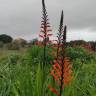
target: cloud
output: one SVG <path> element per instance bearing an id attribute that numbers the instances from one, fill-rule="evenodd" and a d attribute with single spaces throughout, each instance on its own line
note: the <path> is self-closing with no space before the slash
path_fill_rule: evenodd
<path id="1" fill-rule="evenodd" d="M 90 29 L 84 29 L 82 30 L 69 30 L 67 33 L 67 41 L 75 40 L 79 40 L 92 41 L 96 41 L 96 32 L 90 32 Z"/>
<path id="2" fill-rule="evenodd" d="M 96 36 L 96 11 L 95 13 L 96 5 L 96 0 L 45 0 L 49 17 L 51 25 L 53 30 L 58 30 L 60 15 L 61 10 L 63 9 L 64 11 L 64 19 L 65 17 L 64 23 L 67 24 L 68 28 L 69 40 L 74 39 L 78 39 L 82 37 L 79 34 L 82 34 L 86 33 L 85 36 L 81 38 L 85 40 L 96 40 L 96 38 L 93 37 Z M 7 34 L 8 34 L 16 38 L 17 37 L 23 37 L 27 39 L 31 39 L 35 37 L 33 36 L 38 36 L 38 32 L 40 31 L 40 24 L 42 13 L 42 9 L 41 0 L 0 0 L 0 34 L 4 33 Z M 78 34 L 78 37 L 77 35 L 75 36 L 70 37 L 70 35 L 71 33 L 76 34 Z M 81 31 L 85 31 L 85 29 L 89 30 L 87 33 Z M 86 36 L 89 34 L 90 38 Z M 54 34 L 54 31 L 53 32 Z M 91 35 L 92 34 L 94 35 Z"/>

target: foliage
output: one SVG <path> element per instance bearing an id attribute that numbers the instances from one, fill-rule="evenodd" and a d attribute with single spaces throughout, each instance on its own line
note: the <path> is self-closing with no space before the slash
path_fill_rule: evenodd
<path id="1" fill-rule="evenodd" d="M 20 49 L 18 44 L 14 43 L 10 43 L 7 45 L 9 51 L 10 50 L 19 50 Z"/>
<path id="2" fill-rule="evenodd" d="M 43 47 L 37 46 L 32 46 L 32 48 L 29 48 L 28 51 L 26 58 L 26 61 L 27 59 L 29 63 L 30 61 L 30 64 L 36 65 L 38 62 L 43 63 L 43 56 L 44 52 L 42 48 Z M 50 53 L 52 53 L 53 49 L 52 51 L 52 48 L 49 48 L 48 46 L 46 47 L 47 51 L 47 57 L 46 55 L 47 59 L 47 63 L 49 66 L 50 62 L 54 61 L 52 60 L 54 59 Z"/>
<path id="3" fill-rule="evenodd" d="M 27 41 L 26 40 L 21 38 L 18 38 L 14 40 L 13 43 L 14 44 L 21 48 L 21 47 L 25 47 L 27 43 Z"/>
<path id="4" fill-rule="evenodd" d="M 5 58 L 0 59 L 0 96 L 41 96 L 42 92 L 42 89 L 44 96 L 48 96 L 49 93 L 50 95 L 51 96 L 56 96 L 48 90 L 48 84 L 49 84 L 55 88 L 58 89 L 58 87 L 56 83 L 55 85 L 53 78 L 48 75 L 50 72 L 51 65 L 50 62 L 44 71 L 42 71 L 41 66 L 42 64 L 40 58 L 40 54 L 43 54 L 42 48 L 37 46 L 35 46 L 33 47 L 27 51 L 27 53 L 23 55 L 17 54 L 15 53 L 14 55 L 13 53 L 8 56 Z M 90 63 L 88 58 L 87 60 L 86 58 L 86 63 L 82 62 L 81 61 L 81 56 L 79 56 L 77 55 L 79 54 L 75 54 L 78 58 L 74 59 L 76 58 L 71 59 L 73 64 L 73 66 L 75 62 L 75 71 L 73 67 L 73 77 L 74 77 L 71 83 L 71 84 L 64 89 L 64 93 L 61 93 L 65 96 L 95 96 L 96 94 L 96 61 L 94 60 L 94 56 L 96 56 L 96 54 L 95 53 L 91 53 L 91 55 L 95 55 L 91 57 L 92 61 Z M 87 50 L 86 51 L 85 49 L 80 47 L 81 49 L 80 49 L 76 50 L 77 53 L 82 49 L 82 50 L 85 50 L 83 53 L 83 55 L 89 56 Z M 44 85 L 44 90 L 42 88 L 42 82 L 43 84 L 42 78 L 42 74 L 43 76 L 46 72 L 46 77 Z M 72 49 L 68 48 L 67 49 L 70 53 L 70 49 L 71 51 L 71 55 L 74 56 L 75 51 L 75 49 L 71 47 L 71 48 Z M 53 49 L 48 48 L 49 51 L 50 49 L 51 53 Z M 83 65 L 79 68 L 78 64 Z M 77 69 L 76 67 L 77 65 L 78 67 Z M 50 58 L 52 58 L 51 56 Z M 37 59 L 35 59 L 36 57 Z M 37 61 L 38 60 L 38 63 Z"/>
<path id="5" fill-rule="evenodd" d="M 4 43 L 8 43 L 12 42 L 13 38 L 10 36 L 5 34 L 1 34 L 3 35 L 0 35 L 0 41 L 2 41 Z"/>
<path id="6" fill-rule="evenodd" d="M 83 63 L 87 63 L 93 61 L 91 60 L 96 60 L 96 54 L 95 56 L 94 52 L 90 51 L 87 50 L 79 46 L 80 47 L 71 48 L 73 47 L 67 47 L 66 52 L 67 52 L 67 56 L 70 57 L 71 60 L 74 61 L 78 59 L 81 59 L 79 60 Z"/>

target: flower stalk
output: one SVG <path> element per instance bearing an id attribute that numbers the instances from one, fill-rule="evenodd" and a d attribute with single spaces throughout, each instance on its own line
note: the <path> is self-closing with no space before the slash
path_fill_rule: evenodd
<path id="1" fill-rule="evenodd" d="M 47 49 L 46 51 L 47 44 L 51 41 L 48 40 L 50 36 L 51 36 L 53 35 L 48 32 L 52 31 L 50 27 L 51 27 L 49 22 L 48 15 L 46 9 L 45 3 L 44 0 L 42 0 L 42 14 L 43 12 L 42 16 L 41 27 L 41 32 L 39 36 L 43 39 L 44 55 L 44 56 L 43 60 L 44 58 L 43 63 L 43 68 L 45 66 L 47 62 L 46 63 L 47 59 L 46 61 L 46 57 L 47 51 L 46 53 Z"/>
<path id="2" fill-rule="evenodd" d="M 72 77 L 72 67 L 69 61 L 69 58 L 67 58 L 65 53 L 66 53 L 65 51 L 66 47 L 66 40 L 67 26 L 65 25 L 63 30 L 63 12 L 62 10 L 60 24 L 59 29 L 59 33 L 56 35 L 58 35 L 57 38 L 57 57 L 54 63 L 51 71 L 50 74 L 54 79 L 57 84 L 58 86 L 59 84 L 59 90 L 56 90 L 56 88 L 53 88 L 53 87 L 49 85 L 51 87 L 48 87 L 52 93 L 56 94 L 58 96 L 62 96 L 63 91 L 66 86 L 69 85 L 70 81 L 71 83 Z"/>
<path id="3" fill-rule="evenodd" d="M 59 28 L 58 32 L 59 31 L 57 34 L 57 58 L 56 59 L 58 60 L 60 48 L 62 41 L 61 43 L 62 39 L 61 41 L 62 37 L 63 29 L 63 12 L 62 10 L 60 22 Z"/>

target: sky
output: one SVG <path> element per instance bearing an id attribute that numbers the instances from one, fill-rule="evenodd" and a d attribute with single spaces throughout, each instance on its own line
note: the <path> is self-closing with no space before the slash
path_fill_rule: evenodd
<path id="1" fill-rule="evenodd" d="M 73 40 L 80 40 L 82 39 L 88 41 L 96 41 L 96 11 L 95 13 L 96 5 L 96 0 L 45 0 L 46 5 L 49 19 L 50 24 L 51 22 L 52 29 L 52 33 L 55 34 L 59 31 L 58 30 L 60 20 L 60 16 L 62 9 L 64 12 L 64 24 L 68 25 L 67 26 L 67 39 L 68 41 Z M 6 34 L 10 35 L 14 38 L 23 38 L 27 40 L 30 40 L 35 38 L 38 37 L 38 36 L 40 32 L 40 28 L 42 13 L 42 5 L 41 0 L 0 0 L 0 34 Z"/>

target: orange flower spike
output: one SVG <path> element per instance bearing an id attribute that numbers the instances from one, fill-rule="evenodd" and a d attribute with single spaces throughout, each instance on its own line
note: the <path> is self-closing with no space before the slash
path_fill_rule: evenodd
<path id="1" fill-rule="evenodd" d="M 59 79 L 55 74 L 53 69 L 50 74 L 53 76 L 56 81 L 59 81 Z"/>
<path id="2" fill-rule="evenodd" d="M 65 87 L 69 85 L 71 82 L 73 78 L 72 76 L 67 77 L 69 78 L 63 79 L 64 85 Z"/>
<path id="3" fill-rule="evenodd" d="M 64 68 L 63 73 L 64 71 L 63 78 L 63 84 L 64 82 L 62 89 L 68 85 L 69 85 L 69 84 L 71 81 L 73 77 L 72 76 L 72 65 L 70 65 L 70 63 L 67 57 L 66 59 L 65 57 L 64 62 L 64 66 L 63 64 Z"/>
<path id="4" fill-rule="evenodd" d="M 64 76 L 63 83 L 64 81 L 64 86 L 70 85 L 68 84 L 72 81 L 73 75 L 72 77 L 72 72 L 70 71 L 69 73 L 65 73 Z M 70 72 L 71 72 L 71 73 L 70 74 Z"/>
<path id="5" fill-rule="evenodd" d="M 72 76 L 72 71 L 70 70 L 69 72 L 65 72 L 63 76 L 65 78 L 70 78 L 68 77 Z"/>
<path id="6" fill-rule="evenodd" d="M 61 70 L 61 66 L 57 63 L 55 63 L 55 66 L 60 70 Z"/>
<path id="7" fill-rule="evenodd" d="M 50 86 L 52 85 L 48 85 L 48 87 L 52 93 L 57 94 L 55 95 L 60 96 L 59 92 L 54 88 Z"/>
<path id="8" fill-rule="evenodd" d="M 62 60 L 61 62 L 62 58 L 59 58 L 58 63 L 56 59 L 54 62 L 53 69 L 51 72 L 51 74 L 58 85 L 62 87 L 61 89 L 62 90 L 71 83 L 72 77 L 73 79 L 72 72 L 72 64 L 71 66 L 68 58 L 66 58 L 64 60 L 64 64 L 63 65 L 64 69 L 63 70 L 63 74 L 62 72 L 62 67 L 61 69 L 62 64 L 61 66 L 62 62 Z M 63 75 L 63 76 L 62 78 L 61 75 L 62 73 Z M 62 83 L 61 82 L 60 79 L 61 81 L 61 77 L 62 79 Z M 62 84 L 62 86 L 60 85 Z M 61 96 L 61 95 L 60 94 L 60 96 Z"/>
<path id="9" fill-rule="evenodd" d="M 57 74 L 59 78 L 61 75 L 61 71 L 59 69 L 58 70 L 54 64 L 53 66 L 53 68 L 56 72 L 56 76 Z"/>
<path id="10" fill-rule="evenodd" d="M 69 73 L 71 71 L 70 75 L 72 72 L 72 71 L 70 67 L 67 68 L 63 70 L 65 71 L 62 72 L 67 73 Z"/>

